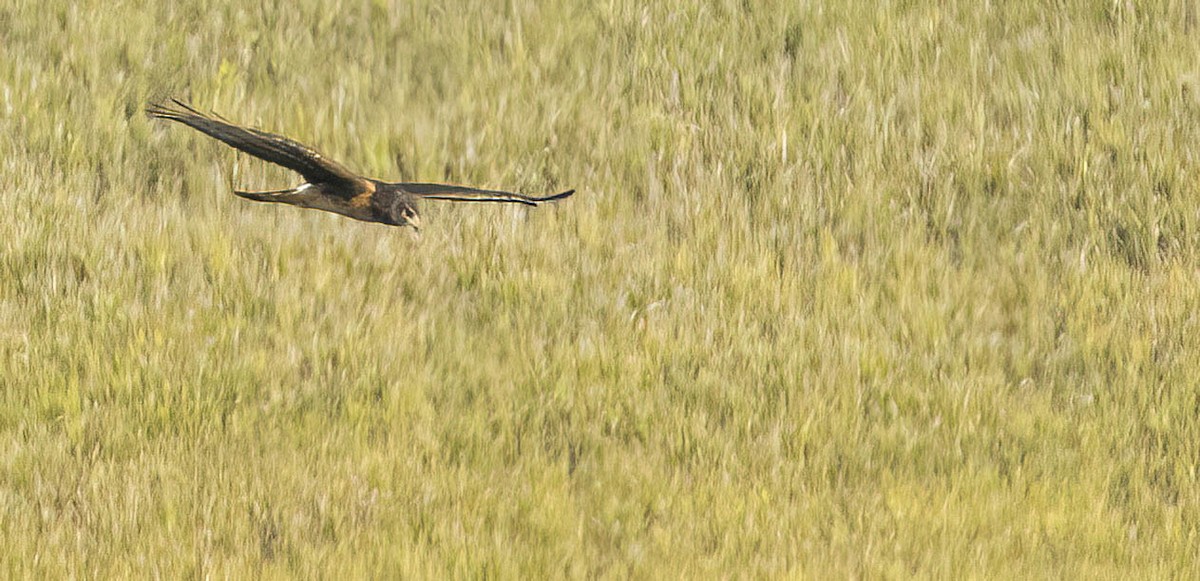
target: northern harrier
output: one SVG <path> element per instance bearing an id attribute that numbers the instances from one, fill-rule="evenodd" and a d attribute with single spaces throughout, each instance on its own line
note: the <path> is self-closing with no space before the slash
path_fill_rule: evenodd
<path id="1" fill-rule="evenodd" d="M 419 227 L 419 215 L 416 205 L 417 198 L 461 202 L 494 202 L 517 203 L 531 206 L 571 196 L 574 189 L 544 197 L 532 197 L 508 192 L 432 183 L 389 183 L 357 175 L 340 164 L 301 144 L 285 137 L 230 123 L 205 114 L 178 100 L 172 99 L 173 106 L 152 104 L 147 107 L 147 115 L 184 124 L 243 152 L 299 173 L 306 181 L 295 188 L 259 192 L 233 191 L 240 197 L 255 201 L 283 203 L 332 212 L 363 221 L 384 223 L 390 225 Z"/>

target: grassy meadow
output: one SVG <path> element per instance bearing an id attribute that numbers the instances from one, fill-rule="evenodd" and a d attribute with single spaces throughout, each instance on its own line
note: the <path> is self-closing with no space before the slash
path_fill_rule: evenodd
<path id="1" fill-rule="evenodd" d="M 190 3 L 0 1 L 0 575 L 6 578 L 445 578 L 616 578 L 1193 577 L 1200 566 L 1200 11 L 1192 1 L 857 2 L 680 0 Z M 386 180 L 443 181 L 537 193 L 577 187 L 576 197 L 543 208 L 425 203 L 422 235 L 328 214 L 240 200 L 228 190 L 288 187 L 299 179 L 181 127 L 145 118 L 145 103 L 171 97 L 310 144 L 355 170 Z"/>

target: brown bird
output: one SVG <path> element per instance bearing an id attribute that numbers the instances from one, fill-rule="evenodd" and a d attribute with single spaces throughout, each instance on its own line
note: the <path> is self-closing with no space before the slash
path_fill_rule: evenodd
<path id="1" fill-rule="evenodd" d="M 363 221 L 419 228 L 419 215 L 416 205 L 418 199 L 442 200 L 460 202 L 492 202 L 517 203 L 531 206 L 572 196 L 574 189 L 544 197 L 532 197 L 509 192 L 433 183 L 389 183 L 357 175 L 340 164 L 289 138 L 233 124 L 203 113 L 176 99 L 172 99 L 173 106 L 150 104 L 146 110 L 149 116 L 182 123 L 243 152 L 299 173 L 306 181 L 295 188 L 258 192 L 234 191 L 235 195 L 254 201 L 283 203 L 332 212 Z"/>

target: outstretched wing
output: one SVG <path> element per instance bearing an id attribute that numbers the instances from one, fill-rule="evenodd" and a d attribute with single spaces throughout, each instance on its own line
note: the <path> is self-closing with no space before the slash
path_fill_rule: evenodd
<path id="1" fill-rule="evenodd" d="M 172 99 L 173 105 L 150 104 L 146 110 L 151 117 L 165 119 L 181 123 L 191 127 L 248 154 L 292 170 L 302 175 L 309 183 L 339 183 L 359 185 L 365 179 L 351 172 L 340 164 L 323 156 L 309 147 L 282 136 L 233 124 L 203 113 L 176 99 Z"/>
<path id="2" fill-rule="evenodd" d="M 572 195 L 575 190 L 569 190 L 553 195 L 542 197 L 532 197 L 510 192 L 472 188 L 445 184 L 423 183 L 400 183 L 399 186 L 405 191 L 425 199 L 441 200 L 461 202 L 500 202 L 517 203 L 534 206 L 540 203 L 562 199 Z"/>

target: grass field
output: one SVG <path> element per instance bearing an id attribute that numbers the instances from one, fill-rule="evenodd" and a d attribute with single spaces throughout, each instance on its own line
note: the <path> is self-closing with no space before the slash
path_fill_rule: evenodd
<path id="1" fill-rule="evenodd" d="M 1189 1 L 848 2 L 693 0 L 318 2 L 141 7 L 145 2 L 5 2 L 0 12 L 0 574 L 5 578 L 491 577 L 1194 577 L 1200 564 L 1200 7 Z M 141 112 L 148 101 L 172 97 L 311 144 L 362 173 L 389 180 L 446 181 L 538 193 L 577 187 L 576 197 L 542 209 L 426 203 L 422 235 L 301 209 L 245 203 L 228 190 L 293 186 L 298 178 Z"/>

